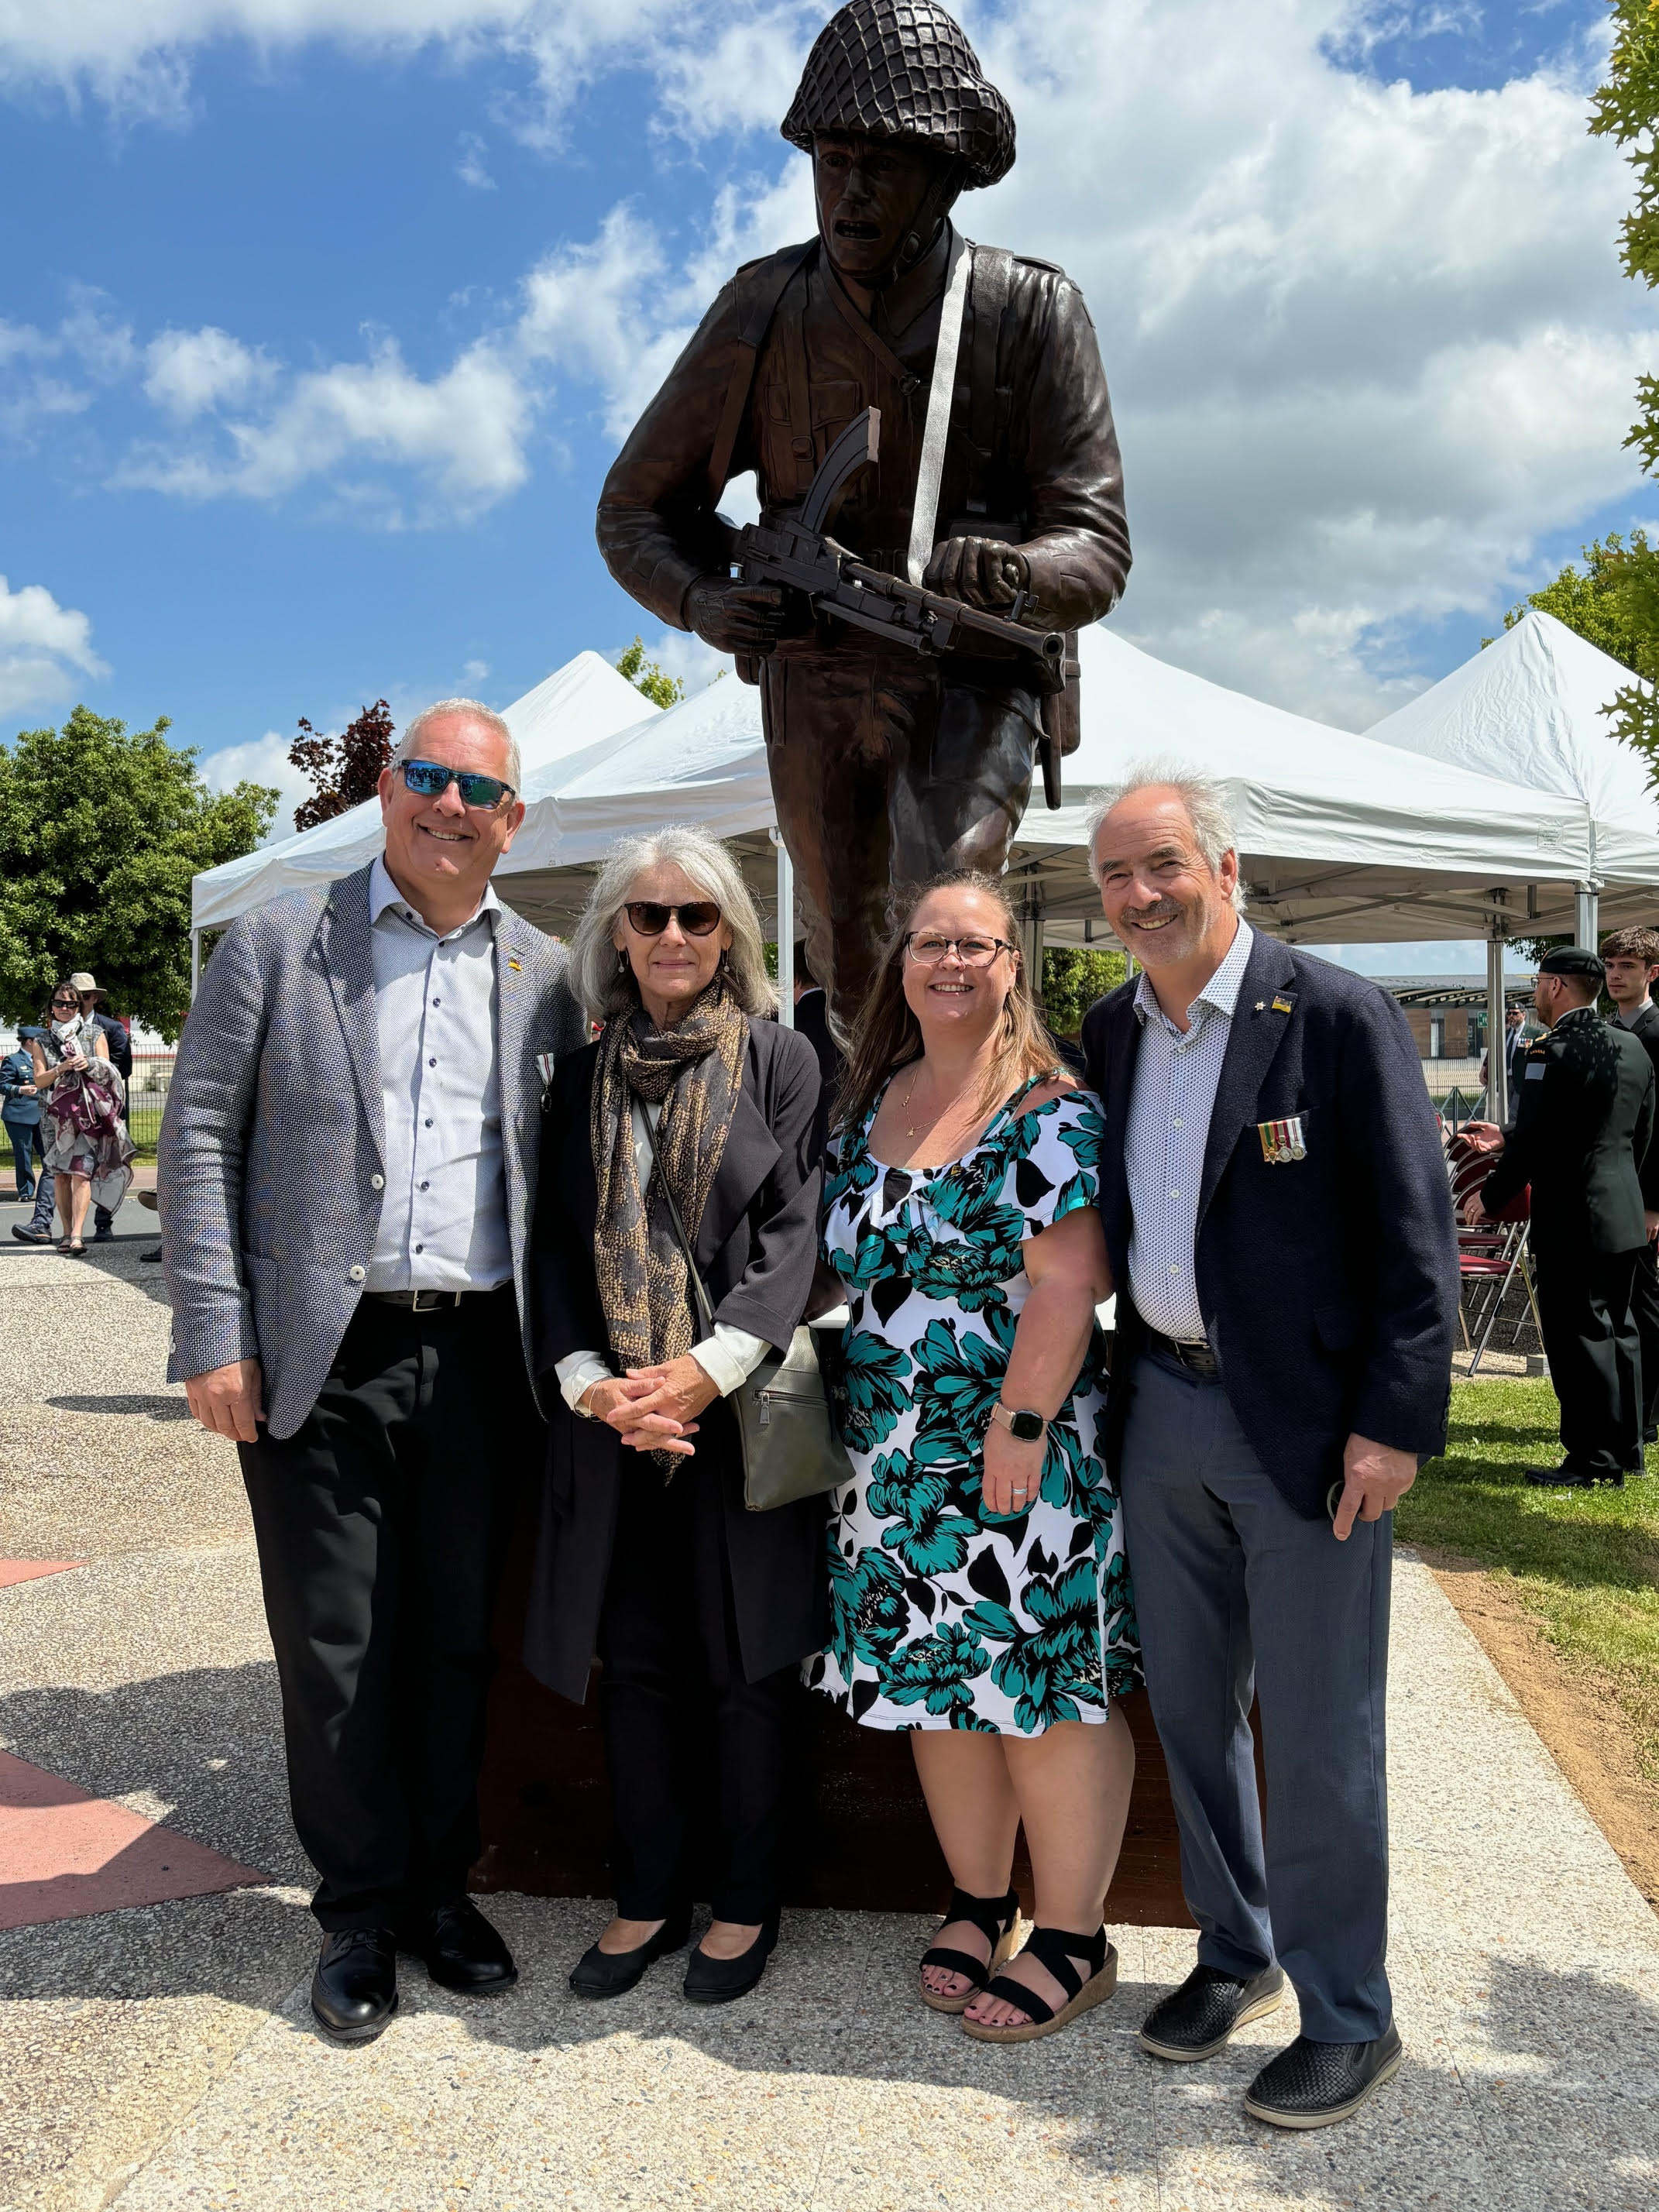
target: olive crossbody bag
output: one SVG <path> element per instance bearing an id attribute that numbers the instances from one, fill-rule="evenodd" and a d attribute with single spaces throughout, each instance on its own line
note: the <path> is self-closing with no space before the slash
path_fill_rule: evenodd
<path id="1" fill-rule="evenodd" d="M 727 1401 L 735 1414 L 743 1460 L 745 1506 L 751 1511 L 764 1511 L 850 1485 L 854 1471 L 835 1428 L 812 1328 L 798 1325 L 787 1352 L 772 1350 Z M 684 1256 L 701 1328 L 706 1339 L 714 1332 L 714 1312 L 675 1199 L 661 1170 L 655 1130 L 648 1112 L 644 1120 L 673 1229 Z"/>

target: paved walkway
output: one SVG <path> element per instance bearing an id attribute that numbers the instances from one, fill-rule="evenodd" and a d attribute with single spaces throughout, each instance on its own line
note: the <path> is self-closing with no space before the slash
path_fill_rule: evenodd
<path id="1" fill-rule="evenodd" d="M 1289 2008 L 1206 2068 L 1165 2070 L 1139 2054 L 1132 2029 L 1153 1996 L 1186 1970 L 1190 1937 L 1121 1929 L 1121 1993 L 1070 2033 L 1014 2051 L 979 2047 L 914 2001 L 910 1974 L 928 1923 L 888 1915 L 796 1914 L 758 1996 L 708 2015 L 685 2007 L 666 1968 L 611 2006 L 580 2005 L 563 1976 L 604 1917 L 597 1902 L 494 1901 L 526 1971 L 516 1992 L 467 2008 L 407 1969 L 403 2014 L 378 2044 L 343 2053 L 311 2035 L 303 1996 L 314 1944 L 284 1800 L 271 1668 L 233 1455 L 193 1430 L 162 1377 L 167 1317 L 137 1234 L 76 1265 L 13 1244 L 0 1213 L 0 1558 L 88 1563 L 0 1589 L 0 1750 L 275 1877 L 275 1884 L 54 1922 L 0 1934 L 0 2209 L 353 2212 L 693 2207 L 854 2212 L 1371 2206 L 1650 2209 L 1659 2197 L 1659 1927 L 1487 1662 L 1422 1567 L 1401 1565 L 1390 1765 L 1396 1859 L 1392 1960 L 1408 2066 L 1356 2124 L 1304 2138 L 1256 2128 L 1240 2112 L 1243 2083 L 1294 2026 Z"/>

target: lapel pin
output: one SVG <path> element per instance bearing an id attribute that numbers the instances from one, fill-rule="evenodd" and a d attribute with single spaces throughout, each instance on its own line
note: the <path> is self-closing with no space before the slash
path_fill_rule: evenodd
<path id="1" fill-rule="evenodd" d="M 509 957 L 507 963 L 508 968 L 515 972 L 521 972 L 521 964 L 517 958 Z"/>
<path id="2" fill-rule="evenodd" d="M 1273 1003 L 1274 1012 L 1288 1013 L 1292 1011 L 1293 1004 L 1291 1000 L 1282 996 L 1275 995 Z"/>
<path id="3" fill-rule="evenodd" d="M 1255 1003 L 1254 1011 L 1259 1012 L 1265 1010 L 1266 1001 L 1259 1000 Z"/>

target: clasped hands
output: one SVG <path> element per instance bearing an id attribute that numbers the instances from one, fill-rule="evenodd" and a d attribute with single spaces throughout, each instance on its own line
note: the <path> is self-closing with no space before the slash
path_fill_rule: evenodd
<path id="1" fill-rule="evenodd" d="M 687 594 L 684 613 L 693 631 L 717 651 L 763 655 L 769 653 L 791 627 L 791 615 L 782 589 L 772 585 L 752 585 L 716 574 L 695 581 Z M 1022 552 L 1000 541 L 975 537 L 950 538 L 936 547 L 923 576 L 924 587 L 981 610 L 994 611 L 1012 606 L 1018 593 L 1030 589 L 1030 566 Z"/>
<path id="2" fill-rule="evenodd" d="M 714 1382 L 695 1358 L 689 1354 L 653 1365 L 627 1370 L 623 1376 L 597 1382 L 581 1394 L 580 1409 L 614 1427 L 622 1443 L 639 1451 L 664 1450 L 678 1456 L 694 1456 L 695 1446 L 688 1440 L 698 1431 L 697 1416 L 719 1395 Z"/>

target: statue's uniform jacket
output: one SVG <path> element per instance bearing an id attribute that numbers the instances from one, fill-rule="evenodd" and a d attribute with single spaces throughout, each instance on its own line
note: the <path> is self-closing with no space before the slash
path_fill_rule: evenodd
<path id="1" fill-rule="evenodd" d="M 1020 662 L 975 653 L 933 662 L 842 625 L 823 624 L 785 640 L 763 665 L 763 700 L 775 797 L 810 909 L 812 965 L 844 1018 L 865 988 L 891 879 L 915 880 L 945 866 L 1000 866 L 1028 797 L 1041 702 Z M 1052 265 L 1006 255 L 994 288 L 976 264 L 964 319 L 934 540 L 967 534 L 1006 540 L 1026 556 L 1035 601 L 1024 618 L 1040 627 L 1073 630 L 1108 612 L 1121 593 L 1130 560 L 1117 440 L 1094 328 L 1079 289 Z M 871 323 L 903 379 L 842 312 L 819 248 L 811 249 L 783 291 L 760 347 L 731 473 L 755 471 L 763 514 L 797 507 L 836 435 L 868 404 L 882 410 L 880 461 L 854 483 L 830 526 L 838 541 L 873 566 L 902 575 L 946 272 L 955 235 L 948 223 L 927 256 L 877 297 Z M 726 535 L 714 527 L 708 478 L 720 417 L 747 328 L 775 264 L 749 264 L 725 287 L 629 438 L 607 478 L 598 514 L 598 542 L 616 580 L 664 623 L 686 629 L 689 587 L 726 566 Z"/>

